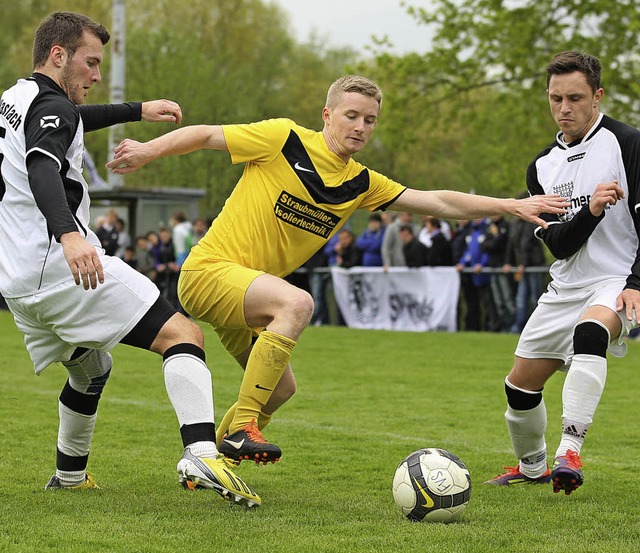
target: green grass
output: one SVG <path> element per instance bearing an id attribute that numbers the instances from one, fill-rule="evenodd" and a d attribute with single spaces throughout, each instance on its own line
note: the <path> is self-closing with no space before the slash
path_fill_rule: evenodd
<path id="1" fill-rule="evenodd" d="M 632 342 L 626 359 L 611 359 L 607 388 L 582 454 L 586 484 L 571 496 L 552 494 L 550 486 L 530 486 L 509 490 L 481 485 L 513 460 L 504 420 L 503 378 L 510 367 L 516 336 L 477 334 L 400 333 L 324 327 L 306 330 L 292 358 L 300 390 L 276 415 L 266 435 L 285 450 L 283 458 L 276 466 L 241 465 L 238 472 L 263 498 L 263 507 L 248 512 L 231 508 L 214 493 L 182 491 L 174 470 L 182 451 L 177 422 L 164 390 L 159 356 L 121 346 L 114 351 L 114 369 L 102 401 L 89 467 L 104 489 L 91 493 L 44 492 L 43 487 L 54 470 L 58 395 L 66 376 L 62 367 L 52 366 L 37 378 L 9 313 L 0 311 L 0 551 L 65 551 L 374 552 L 630 552 L 640 550 L 638 454 L 640 442 L 637 397 L 640 380 L 637 360 L 640 344 Z M 472 500 L 459 524 L 412 524 L 402 517 L 391 496 L 391 481 L 397 463 L 412 451 L 427 446 L 443 447 L 460 456 L 470 469 L 473 482 Z M 233 400 L 242 375 L 209 329 L 205 328 L 208 360 L 213 373 L 218 419 Z M 548 446 L 552 455 L 559 440 L 561 374 L 548 383 L 545 393 L 549 416 Z"/>

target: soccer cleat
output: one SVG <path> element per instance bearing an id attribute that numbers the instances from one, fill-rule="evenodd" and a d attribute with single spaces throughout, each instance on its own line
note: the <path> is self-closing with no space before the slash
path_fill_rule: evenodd
<path id="1" fill-rule="evenodd" d="M 220 454 L 215 458 L 198 457 L 192 454 L 188 446 L 177 466 L 179 481 L 185 489 L 194 490 L 201 488 L 211 489 L 217 492 L 225 499 L 246 509 L 260 506 L 261 499 L 243 480 L 233 473 L 232 467 L 234 463 Z"/>
<path id="2" fill-rule="evenodd" d="M 566 454 L 555 458 L 551 473 L 551 477 L 553 484 L 553 492 L 557 494 L 560 490 L 564 490 L 566 496 L 570 494 L 583 484 L 584 478 L 581 470 L 582 464 L 579 454 L 572 450 L 567 450 Z"/>
<path id="3" fill-rule="evenodd" d="M 100 488 L 95 481 L 95 478 L 93 474 L 87 473 L 85 481 L 80 484 L 69 486 L 64 486 L 61 482 L 59 478 L 54 474 L 49 481 L 45 486 L 44 490 L 51 489 L 57 489 L 80 490 L 91 490 L 100 489 Z"/>
<path id="4" fill-rule="evenodd" d="M 253 460 L 258 464 L 262 463 L 266 465 L 269 462 L 274 463 L 280 459 L 282 452 L 280 448 L 276 445 L 268 442 L 258 428 L 255 418 L 250 423 L 234 433 L 224 437 L 219 446 L 219 451 L 229 458 L 238 463 L 244 460 Z"/>
<path id="5" fill-rule="evenodd" d="M 507 470 L 507 472 L 485 482 L 485 484 L 504 486 L 509 486 L 521 484 L 548 484 L 551 480 L 551 472 L 549 469 L 539 477 L 535 478 L 529 477 L 520 472 L 519 465 L 515 467 L 502 467 Z"/>

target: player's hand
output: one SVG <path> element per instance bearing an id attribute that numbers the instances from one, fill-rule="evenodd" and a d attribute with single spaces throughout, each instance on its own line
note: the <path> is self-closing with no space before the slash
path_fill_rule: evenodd
<path id="1" fill-rule="evenodd" d="M 114 149 L 114 159 L 105 165 L 106 168 L 117 174 L 123 174 L 130 173 L 142 167 L 146 164 L 153 160 L 148 143 L 143 143 L 130 139 L 125 139 Z"/>
<path id="2" fill-rule="evenodd" d="M 624 192 L 616 180 L 611 182 L 598 184 L 591 196 L 589 203 L 589 208 L 591 212 L 595 217 L 599 217 L 603 212 L 607 205 L 615 205 L 618 201 L 624 197 Z"/>
<path id="3" fill-rule="evenodd" d="M 628 320 L 634 320 L 634 319 L 640 311 L 640 291 L 629 289 L 624 289 L 618 297 L 616 303 L 616 308 L 617 312 L 621 312 L 624 310 Z"/>
<path id="4" fill-rule="evenodd" d="M 515 209 L 513 214 L 522 219 L 540 226 L 545 229 L 548 227 L 548 223 L 538 216 L 542 213 L 561 215 L 566 213 L 566 208 L 571 204 L 566 198 L 556 194 L 549 195 L 534 195 L 527 198 L 515 200 L 516 204 Z"/>
<path id="5" fill-rule="evenodd" d="M 180 124 L 182 120 L 182 114 L 180 106 L 175 102 L 169 100 L 161 99 L 142 103 L 142 120 L 152 122 L 174 122 L 172 123 Z"/>
<path id="6" fill-rule="evenodd" d="M 104 271 L 96 250 L 94 246 L 85 240 L 79 232 L 69 232 L 60 236 L 60 242 L 63 248 L 63 253 L 73 275 L 76 286 L 82 283 L 84 290 L 95 289 L 99 283 L 104 283 Z"/>

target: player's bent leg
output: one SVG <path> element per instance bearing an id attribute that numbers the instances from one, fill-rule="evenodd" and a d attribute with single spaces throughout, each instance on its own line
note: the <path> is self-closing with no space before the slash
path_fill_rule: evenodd
<path id="1" fill-rule="evenodd" d="M 542 388 L 549 377 L 563 363 L 557 360 L 527 359 L 516 357 L 514 367 L 505 381 L 505 391 L 508 403 L 505 417 L 515 455 L 519 461 L 516 467 L 504 467 L 507 472 L 487 481 L 487 484 L 507 486 L 517 484 L 550 483 L 551 477 L 546 458 L 546 445 L 544 436 L 547 423 L 546 410 L 542 394 Z M 533 390 L 522 387 L 524 381 L 524 386 L 538 386 Z"/>
<path id="2" fill-rule="evenodd" d="M 610 331 L 607 325 L 596 319 L 583 319 L 576 325 L 573 338 L 574 354 L 571 366 L 564 383 L 563 394 L 562 437 L 555 458 L 552 471 L 554 493 L 563 490 L 567 496 L 583 484 L 582 463 L 579 455 L 587 432 L 603 393 L 607 374 L 606 352 L 610 341 Z M 613 330 L 619 332 L 619 326 L 614 326 Z M 616 314 L 614 322 L 618 322 Z"/>
<path id="3" fill-rule="evenodd" d="M 56 461 L 56 472 L 44 489 L 67 489 L 82 490 L 98 488 L 94 478 L 86 472 L 91 443 L 97 417 L 98 403 L 105 385 L 109 377 L 112 364 L 112 359 L 109 353 L 93 349 L 77 348 L 69 361 L 63 363 L 70 375 L 59 397 L 59 425 Z"/>
<path id="4" fill-rule="evenodd" d="M 162 296 L 122 342 L 159 353 L 163 356 L 163 372 L 167 394 L 177 416 L 184 449 L 184 453 L 177 466 L 179 482 L 187 489 L 207 488 L 215 491 L 225 498 L 246 508 L 258 506 L 261 500 L 231 469 L 217 449 L 215 441 L 213 390 L 211 374 L 206 364 L 203 334 L 199 326 L 177 312 Z"/>
<path id="5" fill-rule="evenodd" d="M 245 319 L 249 327 L 267 327 L 260 334 L 250 350 L 239 394 L 235 416 L 229 428 L 229 436 L 221 443 L 221 451 L 236 460 L 249 459 L 265 463 L 279 460 L 281 453 L 280 448 L 266 441 L 257 424 L 261 412 L 270 415 L 263 409 L 269 401 L 289 363 L 290 356 L 297 339 L 308 323 L 313 312 L 313 300 L 308 293 L 272 275 L 264 274 L 254 279 L 248 287 L 244 300 Z M 243 451 L 237 449 L 241 442 Z M 283 394 L 279 401 L 283 400 L 286 394 Z"/>

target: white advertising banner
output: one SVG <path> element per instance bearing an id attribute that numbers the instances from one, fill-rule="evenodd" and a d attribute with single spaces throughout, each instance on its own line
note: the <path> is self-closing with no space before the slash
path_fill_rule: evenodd
<path id="1" fill-rule="evenodd" d="M 331 271 L 335 298 L 347 325 L 356 328 L 414 331 L 442 331 L 455 332 L 457 328 L 457 309 L 460 285 L 459 272 L 453 267 L 423 267 L 419 268 L 391 267 L 386 272 L 380 267 L 358 267 L 347 269 L 332 267 Z"/>

